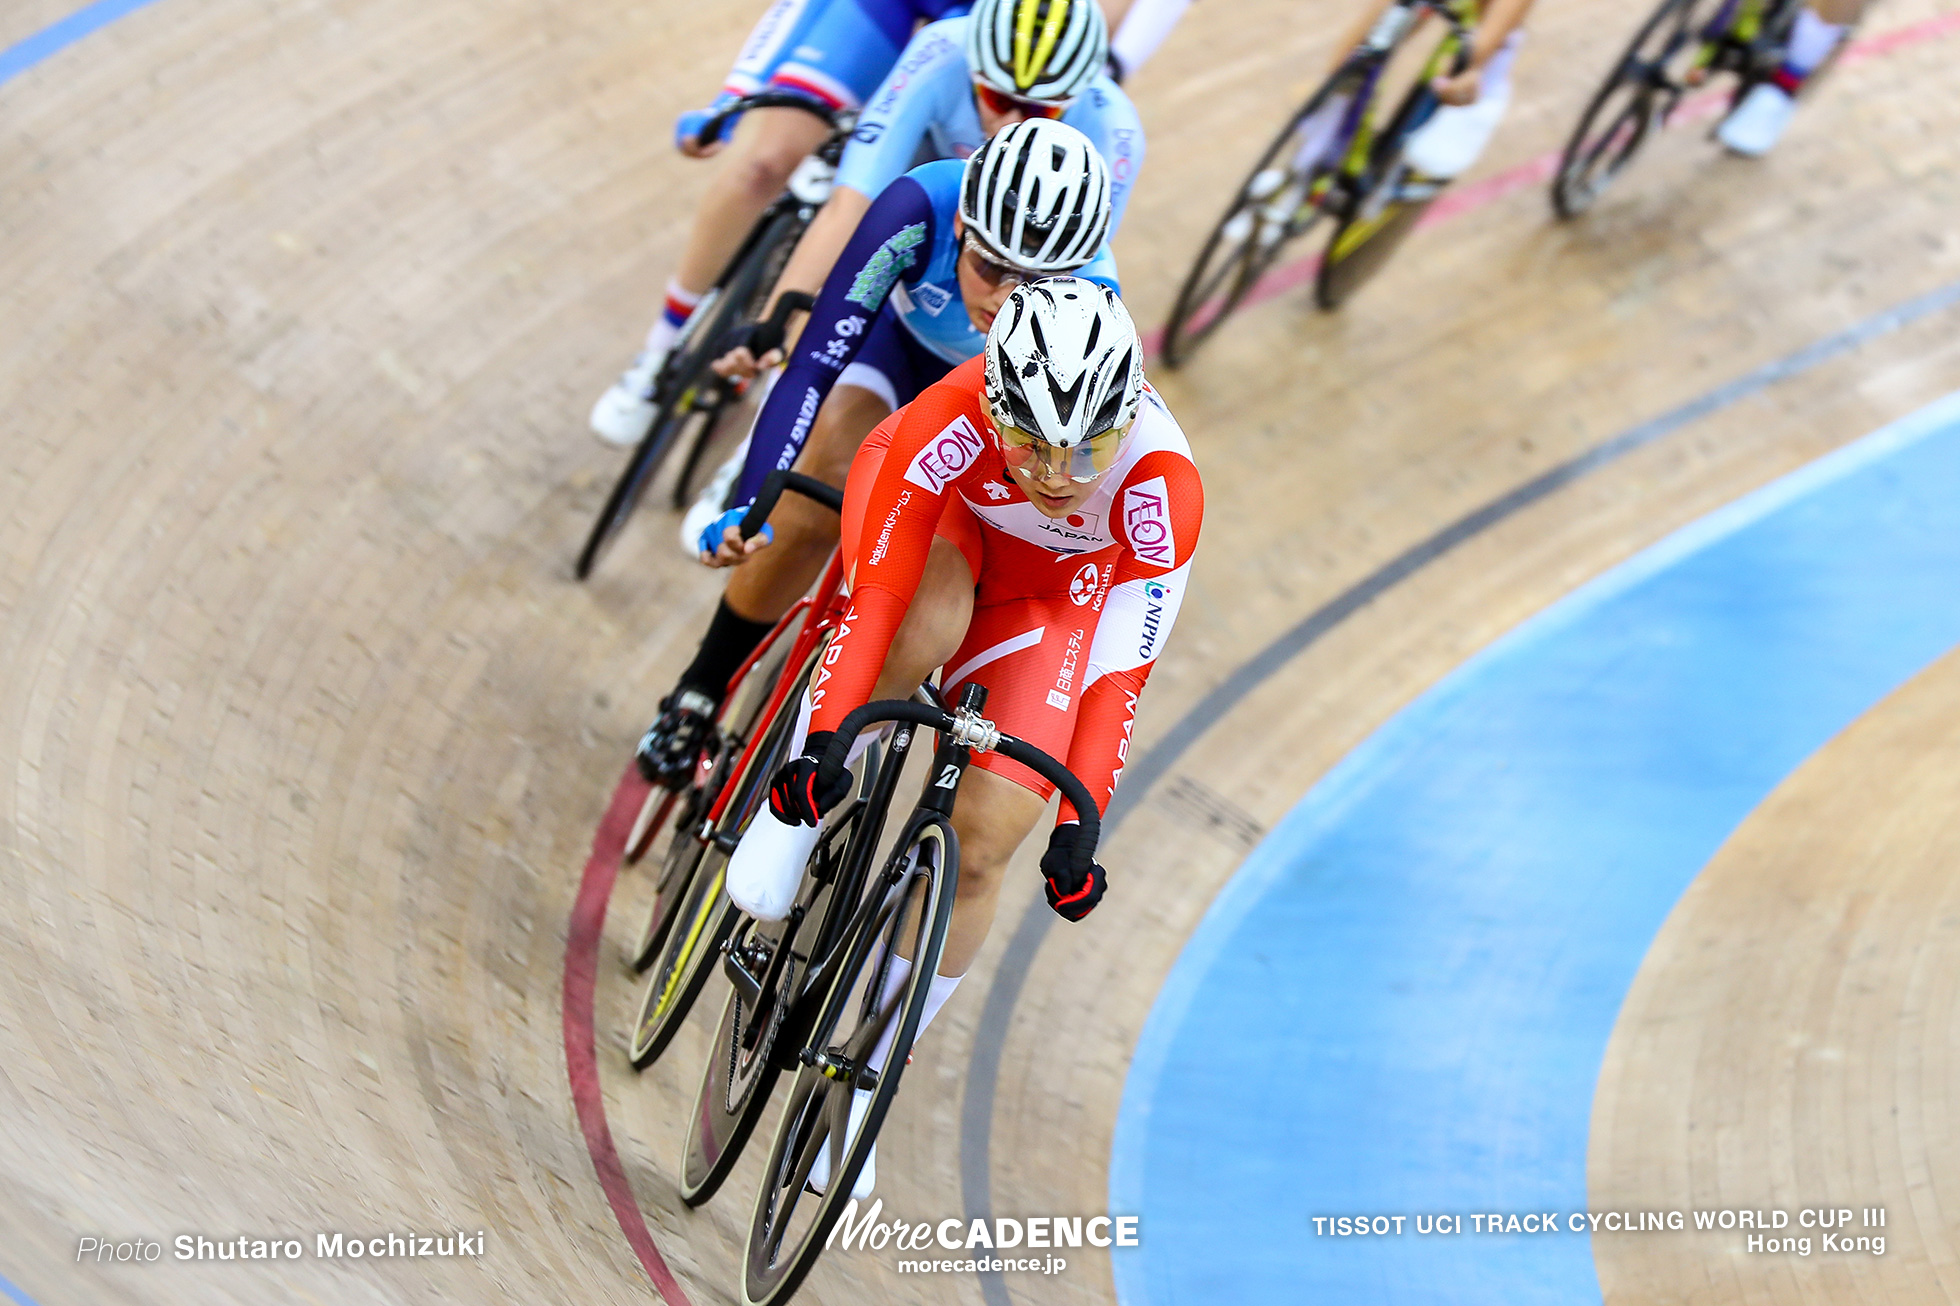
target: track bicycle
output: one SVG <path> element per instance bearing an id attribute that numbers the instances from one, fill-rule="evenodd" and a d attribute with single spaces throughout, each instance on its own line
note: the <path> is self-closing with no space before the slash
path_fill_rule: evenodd
<path id="1" fill-rule="evenodd" d="M 1560 218 L 1571 219 L 1588 210 L 1657 129 L 1665 128 L 1690 93 L 1726 73 L 1735 77 L 1726 108 L 1733 108 L 1755 85 L 1770 78 L 1782 63 L 1790 33 L 1804 0 L 1661 0 L 1590 101 L 1565 149 L 1551 186 L 1552 205 Z M 1798 92 L 1806 94 L 1849 42 L 1847 37 Z"/>
<path id="2" fill-rule="evenodd" d="M 576 559 L 575 576 L 583 581 L 627 520 L 662 463 L 675 452 L 683 460 L 673 483 L 671 506 L 683 510 L 699 489 L 703 460 L 722 415 L 742 394 L 747 384 L 723 378 L 711 369 L 729 329 L 758 318 L 797 243 L 831 193 L 837 165 L 854 123 L 854 114 L 834 110 L 805 95 L 784 91 L 767 91 L 737 100 L 705 122 L 696 138 L 705 146 L 717 138 L 728 118 L 758 108 L 797 108 L 818 117 L 830 127 L 830 136 L 793 174 L 784 193 L 763 212 L 713 286 L 701 299 L 654 380 L 652 420 L 609 494 Z M 807 310 L 814 297 L 785 294 L 769 320 L 780 328 L 791 311 Z"/>
<path id="3" fill-rule="evenodd" d="M 759 1186 L 744 1257 L 743 1300 L 750 1306 L 775 1306 L 791 1297 L 820 1256 L 896 1096 L 946 940 L 959 875 L 959 844 L 951 820 L 962 779 L 974 753 L 993 750 L 1027 766 L 1056 786 L 1082 815 L 1075 856 L 1086 873 L 1100 833 L 1098 810 L 1083 784 L 1060 761 L 1001 731 L 983 716 L 987 690 L 969 682 L 951 712 L 929 684 L 913 699 L 867 703 L 844 718 L 818 771 L 817 785 L 827 787 L 843 774 L 851 742 L 870 725 L 895 723 L 882 751 L 869 749 L 849 799 L 827 818 L 795 903 L 783 922 L 765 923 L 740 914 L 723 963 L 732 985 L 686 1134 L 682 1197 L 691 1206 L 707 1201 L 733 1167 L 784 1071 L 794 1074 Z M 892 799 L 918 730 L 937 732 L 937 743 L 920 797 L 881 864 L 876 858 Z M 913 963 L 895 1001 L 881 1008 L 892 957 L 909 953 Z M 860 1089 L 872 1094 L 857 1135 L 847 1138 L 853 1095 Z M 830 1178 L 823 1195 L 806 1187 L 813 1165 L 827 1150 Z M 882 1073 L 867 1063 L 892 1021 L 898 1024 Z"/>
<path id="4" fill-rule="evenodd" d="M 644 1070 L 662 1054 L 714 972 L 713 963 L 732 924 L 733 910 L 723 890 L 727 863 L 747 826 L 766 802 L 769 782 L 787 756 L 798 702 L 819 657 L 848 606 L 840 556 L 834 554 L 815 590 L 791 608 L 737 673 L 684 798 L 655 787 L 647 796 L 627 849 L 647 849 L 677 810 L 646 920 L 629 951 L 629 960 L 646 978 L 627 1045 L 634 1068 Z M 835 511 L 841 510 L 842 492 L 797 472 L 772 471 L 741 527 L 746 538 L 758 532 L 784 489 L 794 490 Z"/>
<path id="5" fill-rule="evenodd" d="M 1443 74 L 1457 75 L 1467 66 L 1477 14 L 1476 0 L 1397 0 L 1335 71 L 1293 115 L 1256 164 L 1211 233 L 1183 283 L 1164 332 L 1163 355 L 1167 365 L 1179 366 L 1243 301 L 1276 262 L 1282 250 L 1327 220 L 1331 230 L 1315 275 L 1315 300 L 1322 309 L 1335 310 L 1378 270 L 1417 222 L 1444 183 L 1415 174 L 1401 159 L 1406 141 L 1439 107 L 1431 82 Z M 1431 15 L 1441 21 L 1442 34 L 1421 62 L 1419 74 L 1384 118 L 1389 66 Z M 1341 96 L 1347 105 L 1331 138 L 1320 129 L 1321 110 Z"/>

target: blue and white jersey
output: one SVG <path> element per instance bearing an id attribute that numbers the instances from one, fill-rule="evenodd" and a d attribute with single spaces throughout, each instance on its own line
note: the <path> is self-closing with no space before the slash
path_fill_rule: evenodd
<path id="1" fill-rule="evenodd" d="M 804 444 L 817 414 L 841 374 L 859 357 L 881 312 L 895 316 L 902 329 L 949 369 L 979 354 L 986 335 L 972 323 L 956 274 L 961 242 L 954 230 L 965 164 L 947 159 L 922 165 L 882 188 L 826 280 L 797 345 L 756 420 L 745 465 L 729 506 L 750 504 L 770 470 L 791 466 Z M 1106 243 L 1090 263 L 1073 274 L 1098 282 L 1120 293 L 1115 262 Z"/>
<path id="2" fill-rule="evenodd" d="M 842 156 L 837 182 L 873 199 L 921 159 L 965 159 L 986 140 L 975 105 L 972 77 L 965 54 L 966 15 L 936 21 L 919 30 L 860 115 L 857 129 Z M 1060 119 L 1084 133 L 1103 156 L 1112 177 L 1112 232 L 1119 224 L 1144 155 L 1144 135 L 1137 112 L 1126 94 L 1106 74 L 1099 74 Z"/>

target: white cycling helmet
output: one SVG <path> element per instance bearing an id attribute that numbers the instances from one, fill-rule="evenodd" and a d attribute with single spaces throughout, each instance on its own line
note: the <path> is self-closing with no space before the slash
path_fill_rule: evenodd
<path id="1" fill-rule="evenodd" d="M 1004 127 L 970 156 L 965 166 L 959 207 L 966 227 L 987 254 L 1013 267 L 1039 273 L 1070 272 L 1090 262 L 1102 248 L 1110 223 L 1110 181 L 1107 165 L 1084 133 L 1054 120 L 1034 119 Z"/>
<path id="2" fill-rule="evenodd" d="M 1107 23 L 1096 0 L 978 0 L 971 10 L 966 35 L 966 53 L 972 75 L 1007 96 L 1050 103 L 1065 103 L 1078 97 L 1105 65 L 1109 39 Z"/>
<path id="3" fill-rule="evenodd" d="M 992 323 L 985 348 L 984 383 L 987 404 L 1008 464 L 1039 476 L 1061 472 L 1078 482 L 1090 481 L 1113 465 L 1124 434 L 1136 418 L 1142 395 L 1142 347 L 1131 318 L 1116 294 L 1099 284 L 1075 277 L 1057 277 L 1023 284 L 1011 294 Z"/>

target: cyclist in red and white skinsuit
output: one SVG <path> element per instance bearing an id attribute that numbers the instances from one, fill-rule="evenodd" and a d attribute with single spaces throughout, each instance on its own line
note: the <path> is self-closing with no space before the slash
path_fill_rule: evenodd
<path id="1" fill-rule="evenodd" d="M 937 666 L 949 701 L 968 680 L 987 686 L 986 717 L 1065 762 L 1104 809 L 1122 771 L 1139 697 L 1181 606 L 1202 521 L 1203 489 L 1184 436 L 1160 398 L 1142 382 L 1140 341 L 1118 298 L 1104 287 L 1074 277 L 1024 284 L 1002 306 L 982 356 L 962 365 L 881 424 L 857 454 L 847 482 L 842 537 L 851 605 L 817 672 L 805 708 L 808 739 L 771 785 L 771 812 L 757 816 L 729 865 L 728 892 L 746 910 L 769 919 L 786 913 L 817 832 L 813 823 L 847 792 L 815 793 L 816 764 L 845 715 L 873 698 L 904 697 Z M 989 931 L 1005 865 L 1040 816 L 1052 789 L 1031 771 L 993 752 L 974 756 L 952 817 L 962 852 L 954 915 L 924 1016 L 929 1021 L 965 972 Z M 1075 921 L 1093 909 L 1107 885 L 1100 865 L 1084 879 L 1070 869 L 1077 816 L 1065 801 L 1042 863 L 1050 905 Z M 909 968 L 897 966 L 886 997 L 895 997 Z M 874 1169 L 867 1165 L 857 1187 L 868 1194 Z"/>

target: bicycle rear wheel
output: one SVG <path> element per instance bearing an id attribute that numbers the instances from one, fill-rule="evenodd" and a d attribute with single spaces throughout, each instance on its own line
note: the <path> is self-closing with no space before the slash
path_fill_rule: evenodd
<path id="1" fill-rule="evenodd" d="M 1385 265 L 1390 256 L 1416 227 L 1434 195 L 1440 191 L 1442 184 L 1413 178 L 1408 168 L 1398 162 L 1381 174 L 1335 228 L 1315 275 L 1315 300 L 1322 310 L 1334 311 Z"/>
<path id="2" fill-rule="evenodd" d="M 728 859 L 742 834 L 767 801 L 769 781 L 787 754 L 802 688 L 811 670 L 807 664 L 770 724 L 761 746 L 753 752 L 747 769 L 727 782 L 738 786 L 726 806 L 712 841 L 702 846 L 689 831 L 676 834 L 700 849 L 699 862 L 670 924 L 657 961 L 648 969 L 646 985 L 629 1042 L 629 1056 L 636 1069 L 645 1069 L 664 1051 L 713 973 L 714 962 L 737 914 L 723 891 Z"/>
<path id="3" fill-rule="evenodd" d="M 922 1017 L 927 994 L 944 947 L 958 875 L 958 841 L 948 820 L 934 812 L 916 812 L 890 863 L 904 873 L 864 932 L 843 944 L 843 962 L 825 994 L 806 1062 L 799 1069 L 773 1141 L 753 1216 L 744 1261 L 743 1296 L 746 1306 L 776 1306 L 789 1298 L 814 1266 L 835 1223 L 842 1214 L 896 1093 Z M 903 940 L 910 941 L 914 962 L 898 1002 L 886 1013 L 877 1009 L 887 961 Z M 899 1025 L 883 1073 L 873 1076 L 864 1064 L 891 1020 Z M 804 1187 L 819 1148 L 829 1149 L 831 1181 L 822 1196 Z M 857 1137 L 846 1139 L 853 1095 L 862 1086 L 873 1094 Z M 887 882 L 881 875 L 873 891 Z"/>
<path id="4" fill-rule="evenodd" d="M 1587 210 L 1633 158 L 1656 128 L 1663 126 L 1685 92 L 1691 69 L 1705 68 L 1709 43 L 1705 33 L 1723 8 L 1724 0 L 1663 0 L 1637 33 L 1586 109 L 1564 151 L 1552 185 L 1552 203 L 1559 217 L 1571 220 Z"/>
<path id="5" fill-rule="evenodd" d="M 1312 140 L 1314 119 L 1329 98 L 1353 79 L 1338 74 L 1321 87 L 1291 119 L 1262 156 L 1211 233 L 1185 279 L 1164 330 L 1162 353 L 1167 366 L 1180 366 L 1242 302 L 1277 259 L 1282 249 L 1310 229 L 1323 213 L 1333 189 L 1333 168 L 1323 160 L 1342 156 L 1347 137 L 1332 142 Z"/>

